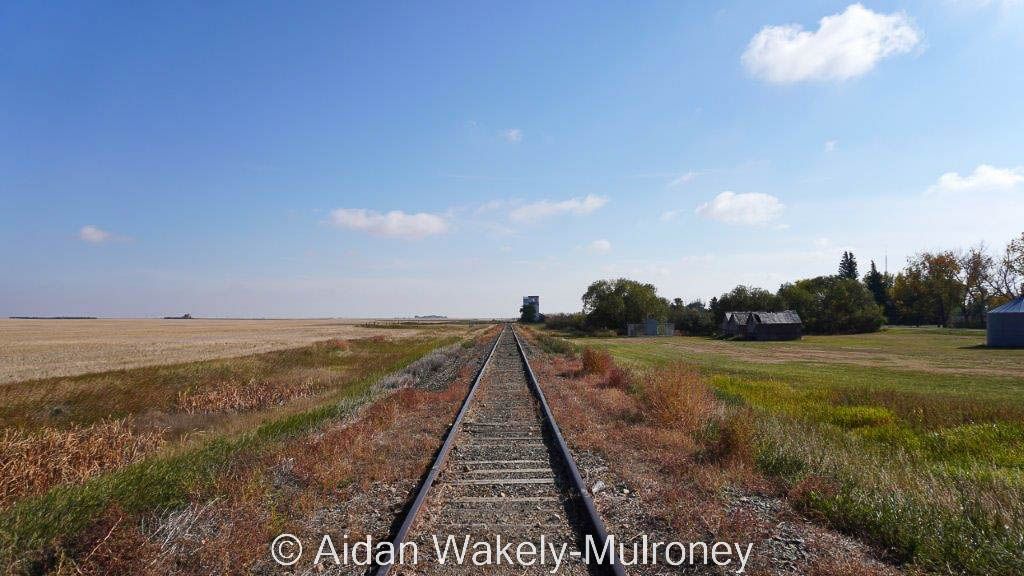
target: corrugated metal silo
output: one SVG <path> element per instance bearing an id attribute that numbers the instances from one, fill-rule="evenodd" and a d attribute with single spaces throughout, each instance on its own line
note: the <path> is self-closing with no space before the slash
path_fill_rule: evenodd
<path id="1" fill-rule="evenodd" d="M 989 311 L 986 318 L 987 330 L 987 345 L 991 347 L 1024 347 L 1024 297 L 1020 297 Z"/>

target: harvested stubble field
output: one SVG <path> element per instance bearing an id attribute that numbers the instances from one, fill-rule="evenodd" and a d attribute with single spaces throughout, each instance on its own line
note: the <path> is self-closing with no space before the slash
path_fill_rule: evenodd
<path id="1" fill-rule="evenodd" d="M 265 320 L 205 319 L 175 320 L 145 319 L 97 319 L 75 320 L 13 319 L 0 319 L 0 383 L 52 377 L 237 356 L 307 345 L 321 340 L 363 338 L 382 335 L 392 338 L 413 335 L 422 329 L 438 327 L 408 323 L 398 330 L 384 326 L 379 327 L 357 320 L 324 319 L 304 320 Z"/>
<path id="2" fill-rule="evenodd" d="M 410 332 L 387 329 L 387 334 L 349 340 L 333 339 L 301 347 L 246 356 L 11 383 L 0 386 L 4 429 L 0 440 L 0 573 L 139 573 L 145 567 L 131 561 L 133 547 L 105 551 L 98 558 L 95 551 L 116 546 L 119 538 L 146 538 L 147 546 L 160 536 L 152 531 L 153 523 L 164 524 L 211 509 L 213 500 L 239 497 L 263 521 L 248 527 L 242 517 L 219 542 L 243 543 L 256 534 L 270 533 L 281 520 L 274 507 L 265 508 L 266 498 L 276 499 L 279 480 L 292 474 L 289 453 L 294 443 L 318 442 L 324 431 L 343 424 L 370 401 L 391 396 L 398 386 L 426 385 L 439 378 L 446 381 L 437 396 L 450 405 L 448 384 L 456 368 L 449 359 L 486 341 L 493 330 L 467 324 L 430 326 Z M 340 463 L 320 462 L 321 472 L 332 475 L 331 491 L 352 481 L 353 469 Z M 267 479 L 266 493 L 253 493 L 252 475 Z M 345 444 L 340 451 L 370 457 L 365 447 Z M 268 453 L 289 471 L 264 469 Z M 265 548 L 263 543 L 243 552 L 255 560 Z M 386 377 L 408 365 L 402 377 Z M 445 354 L 430 351 L 447 346 Z"/>
<path id="3" fill-rule="evenodd" d="M 577 339 L 575 345 L 607 349 L 628 374 L 660 370 L 688 370 L 713 392 L 719 405 L 742 412 L 751 430 L 745 441 L 754 467 L 773 488 L 765 494 L 782 495 L 807 517 L 872 543 L 883 557 L 914 570 L 946 574 L 1024 574 L 1024 350 L 985 349 L 981 331 L 891 328 L 875 334 L 807 337 L 798 342 L 735 342 L 693 337 Z M 564 340 L 541 336 L 548 348 L 567 348 Z M 713 438 L 721 426 L 716 423 L 707 431 Z"/>

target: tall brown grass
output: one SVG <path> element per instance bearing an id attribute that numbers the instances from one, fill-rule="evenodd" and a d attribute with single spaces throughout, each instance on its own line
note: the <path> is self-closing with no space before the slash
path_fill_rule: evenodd
<path id="1" fill-rule="evenodd" d="M 581 354 L 582 364 L 582 372 L 585 374 L 591 374 L 603 376 L 608 373 L 613 364 L 613 360 L 610 354 L 604 350 L 598 350 L 591 348 L 585 348 Z"/>
<path id="2" fill-rule="evenodd" d="M 112 468 L 137 461 L 145 454 L 162 445 L 161 432 L 134 432 L 125 419 L 107 420 L 88 426 L 74 426 L 68 429 L 46 428 L 28 433 L 19 429 L 6 429 L 0 435 L 0 508 L 6 507 L 22 496 L 40 492 L 56 484 L 67 482 L 79 482 Z"/>
<path id="3" fill-rule="evenodd" d="M 177 404 L 180 409 L 189 414 L 242 412 L 282 405 L 291 400 L 312 395 L 323 386 L 317 386 L 312 377 L 301 378 L 230 380 L 200 389 L 187 389 L 179 392 Z"/>

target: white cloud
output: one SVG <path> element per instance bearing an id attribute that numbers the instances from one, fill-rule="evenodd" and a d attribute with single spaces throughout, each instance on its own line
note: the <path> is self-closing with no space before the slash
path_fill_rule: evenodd
<path id="1" fill-rule="evenodd" d="M 594 241 L 590 245 L 590 249 L 595 252 L 605 253 L 611 250 L 611 244 L 608 240 L 604 239 L 599 239 Z"/>
<path id="2" fill-rule="evenodd" d="M 661 213 L 660 220 L 664 222 L 670 221 L 683 212 L 683 210 L 671 210 Z"/>
<path id="3" fill-rule="evenodd" d="M 713 200 L 698 207 L 696 213 L 705 218 L 729 224 L 740 225 L 763 225 L 777 218 L 781 213 L 784 207 L 776 197 L 768 194 L 760 193 L 742 193 L 738 194 L 730 191 L 726 191 L 717 195 Z"/>
<path id="4" fill-rule="evenodd" d="M 806 31 L 798 24 L 765 27 L 752 38 L 741 58 L 748 71 L 755 77 L 774 83 L 789 83 L 810 80 L 845 80 L 870 72 L 878 62 L 887 57 L 908 52 L 921 42 L 922 34 L 907 15 L 901 12 L 889 14 L 876 13 L 859 4 L 851 4 L 844 12 L 822 18 L 816 31 Z"/>
<path id="5" fill-rule="evenodd" d="M 510 214 L 511 220 L 522 222 L 528 222 L 563 213 L 584 214 L 590 213 L 604 206 L 608 201 L 607 197 L 588 195 L 583 198 L 574 197 L 564 201 L 556 202 L 544 200 L 524 205 L 513 210 Z"/>
<path id="6" fill-rule="evenodd" d="M 834 152 L 839 141 L 835 140 L 829 140 L 825 142 L 824 147 L 825 152 Z"/>
<path id="7" fill-rule="evenodd" d="M 503 131 L 502 136 L 505 140 L 511 143 L 517 143 L 522 141 L 523 137 L 523 131 L 518 128 L 511 128 Z"/>
<path id="8" fill-rule="evenodd" d="M 97 244 L 105 242 L 113 238 L 112 234 L 93 225 L 86 225 L 81 228 L 79 232 L 79 238 L 86 242 Z"/>
<path id="9" fill-rule="evenodd" d="M 971 192 L 1000 191 L 1012 189 L 1024 181 L 1024 167 L 1006 168 L 999 168 L 985 164 L 980 164 L 969 176 L 962 176 L 956 172 L 948 172 L 940 176 L 936 183 L 927 189 L 929 194 L 947 194 Z"/>
<path id="10" fill-rule="evenodd" d="M 670 181 L 668 185 L 670 187 L 674 187 L 688 182 L 692 180 L 696 177 L 702 174 L 702 172 L 696 171 L 689 171 L 682 174 Z"/>
<path id="11" fill-rule="evenodd" d="M 410 238 L 416 239 L 447 232 L 448 226 L 444 218 L 436 214 L 426 213 L 407 214 L 402 211 L 391 211 L 384 214 L 372 210 L 339 208 L 332 211 L 330 215 L 330 222 L 336 226 L 357 230 L 365 231 L 378 236 Z"/>

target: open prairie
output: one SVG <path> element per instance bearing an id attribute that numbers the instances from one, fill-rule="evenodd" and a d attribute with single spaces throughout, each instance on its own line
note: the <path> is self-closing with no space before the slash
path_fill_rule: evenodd
<path id="1" fill-rule="evenodd" d="M 321 340 L 363 338 L 378 335 L 401 337 L 415 335 L 417 328 L 403 329 L 369 328 L 359 326 L 360 320 L 343 319 L 267 320 L 205 319 L 178 320 L 140 319 L 45 320 L 44 319 L 0 319 L 0 383 L 139 367 L 238 356 L 307 345 Z"/>

